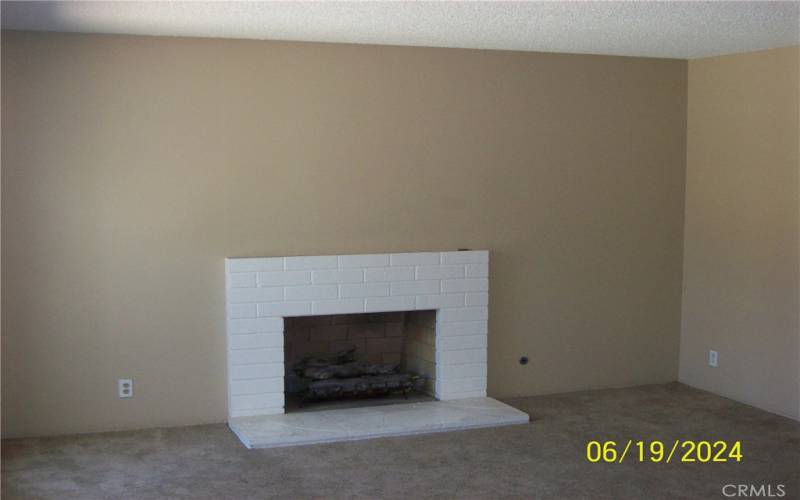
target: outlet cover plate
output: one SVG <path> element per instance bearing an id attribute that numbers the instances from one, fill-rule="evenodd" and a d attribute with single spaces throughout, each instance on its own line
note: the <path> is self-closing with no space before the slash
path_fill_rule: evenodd
<path id="1" fill-rule="evenodd" d="M 118 394 L 119 398 L 129 398 L 133 397 L 133 379 L 118 379 Z"/>

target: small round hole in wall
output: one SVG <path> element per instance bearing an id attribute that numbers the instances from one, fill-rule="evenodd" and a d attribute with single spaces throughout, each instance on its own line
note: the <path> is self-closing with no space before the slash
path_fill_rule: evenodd
<path id="1" fill-rule="evenodd" d="M 524 365 L 528 364 L 529 360 L 528 357 L 524 356 L 523 356 L 519 359 L 519 363 L 520 365 Z"/>

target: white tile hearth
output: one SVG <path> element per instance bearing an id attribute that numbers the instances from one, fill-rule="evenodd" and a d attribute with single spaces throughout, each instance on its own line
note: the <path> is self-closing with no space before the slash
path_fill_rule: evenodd
<path id="1" fill-rule="evenodd" d="M 314 444 L 382 437 L 399 436 L 529 423 L 529 415 L 492 398 L 481 397 L 464 399 L 321 411 L 231 418 L 228 425 L 247 448 L 264 448 Z"/>

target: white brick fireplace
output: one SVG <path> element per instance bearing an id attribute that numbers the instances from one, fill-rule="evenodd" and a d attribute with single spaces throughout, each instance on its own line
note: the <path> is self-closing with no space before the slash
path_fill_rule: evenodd
<path id="1" fill-rule="evenodd" d="M 228 379 L 229 426 L 247 448 L 286 446 L 528 423 L 528 414 L 486 396 L 489 283 L 489 251 L 434 252 L 323 256 L 253 258 L 230 258 L 226 260 Z M 290 317 L 293 328 L 305 316 L 348 315 L 362 313 L 394 313 L 405 310 L 405 320 L 426 318 L 423 337 L 406 338 L 406 343 L 425 341 L 425 363 L 435 358 L 432 370 L 425 364 L 437 400 L 318 411 L 285 413 L 284 376 L 285 372 L 284 319 Z M 431 314 L 409 312 L 435 310 L 435 326 Z M 334 316 L 330 318 L 306 318 L 312 322 L 322 320 L 342 318 Z M 292 355 L 298 354 L 293 342 Z"/>
<path id="2" fill-rule="evenodd" d="M 226 260 L 228 379 L 228 405 L 230 418 L 282 414 L 284 410 L 284 317 L 421 310 L 436 310 L 435 356 L 436 360 L 435 397 L 442 401 L 486 397 L 489 282 L 489 251 L 450 251 L 437 252 L 258 258 L 230 258 Z"/>

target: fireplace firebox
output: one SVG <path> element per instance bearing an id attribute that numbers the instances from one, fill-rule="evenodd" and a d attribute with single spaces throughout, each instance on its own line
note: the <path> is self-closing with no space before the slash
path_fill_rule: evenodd
<path id="1" fill-rule="evenodd" d="M 284 347 L 285 370 L 284 389 L 286 402 L 285 409 L 313 407 L 316 402 L 340 399 L 391 397 L 402 395 L 407 401 L 409 394 L 435 395 L 435 310 L 421 311 L 352 314 L 285 318 Z"/>

